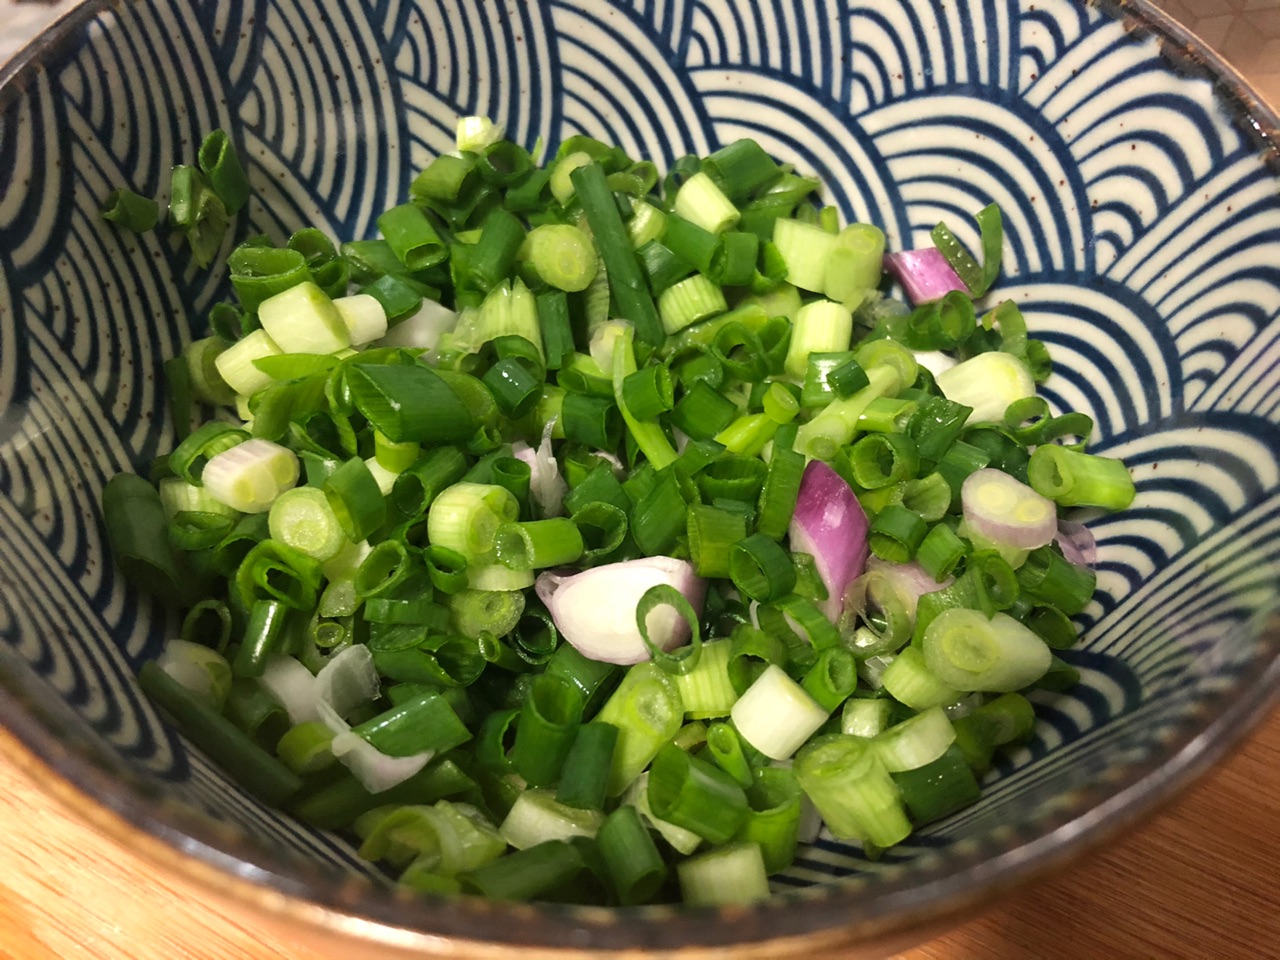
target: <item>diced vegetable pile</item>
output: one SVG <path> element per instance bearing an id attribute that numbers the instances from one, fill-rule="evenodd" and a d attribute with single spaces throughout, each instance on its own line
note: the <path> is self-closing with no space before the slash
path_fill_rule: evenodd
<path id="1" fill-rule="evenodd" d="M 1050 362 L 1011 301 L 974 309 L 1000 272 L 1001 218 L 994 206 L 980 212 L 981 263 L 941 224 L 929 248 L 885 255 L 885 235 L 870 223 L 840 227 L 837 209 L 819 203 L 819 185 L 745 139 L 660 174 L 653 163 L 582 135 L 569 138 L 546 166 L 480 117 L 461 120 L 457 152 L 435 159 L 412 184 L 410 200 L 379 217 L 381 238 L 334 244 L 318 229 L 240 242 L 225 261 L 237 299 L 210 311 L 211 332 L 166 365 L 177 447 L 144 477 L 122 473 L 106 486 L 103 509 L 115 557 L 126 576 L 184 614 L 180 636 L 139 673 L 145 692 L 246 790 L 316 826 L 351 834 L 408 889 L 614 904 L 675 900 L 703 906 L 759 899 L 821 825 L 872 856 L 975 800 L 996 748 L 1026 740 L 1035 725 L 1028 690 L 1068 688 L 1079 674 L 1053 652 L 1071 647 L 1095 586 L 1092 539 L 1062 508 L 1125 508 L 1135 493 L 1123 463 L 1082 452 L 1093 423 L 1078 412 L 1056 416 L 1035 391 Z M 167 226 L 208 266 L 251 194 L 233 145 L 220 130 L 202 144 L 198 165 L 174 168 Z M 121 189 L 103 210 L 124 229 L 154 229 L 157 203 Z M 891 298 L 896 279 L 915 306 Z"/>

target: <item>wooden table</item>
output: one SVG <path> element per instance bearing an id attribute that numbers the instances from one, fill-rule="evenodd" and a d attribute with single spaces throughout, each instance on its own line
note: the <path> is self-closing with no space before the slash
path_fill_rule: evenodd
<path id="1" fill-rule="evenodd" d="M 1278 712 L 1226 763 L 1135 834 L 1005 902 L 989 912 L 898 960 L 1257 960 L 1280 956 L 1280 907 L 1276 892 L 1280 849 L 1276 797 L 1280 790 L 1280 716 Z M 349 951 L 318 952 L 265 932 L 249 918 L 203 904 L 202 895 L 69 817 L 23 774 L 0 764 L 0 957 L 4 960 L 177 960 L 336 960 L 352 956 Z"/>

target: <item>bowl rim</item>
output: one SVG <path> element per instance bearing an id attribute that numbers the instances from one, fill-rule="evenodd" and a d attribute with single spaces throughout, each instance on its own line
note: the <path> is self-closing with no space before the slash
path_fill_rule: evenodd
<path id="1" fill-rule="evenodd" d="M 789 942 L 811 952 L 815 937 L 850 943 L 902 933 L 957 913 L 1095 848 L 1173 797 L 1245 738 L 1280 699 L 1280 613 L 1271 614 L 1247 663 L 1240 666 L 1240 689 L 1213 691 L 1163 734 L 1161 748 L 1072 793 L 1071 801 L 1022 829 L 997 828 L 983 842 L 1000 848 L 951 852 L 920 882 L 891 882 L 860 896 L 841 881 L 789 892 L 748 908 L 604 908 L 492 903 L 478 898 L 400 897 L 357 880 L 345 881 L 265 848 L 243 832 L 169 799 L 101 745 L 77 734 L 69 708 L 37 701 L 24 681 L 31 669 L 7 647 L 0 646 L 0 754 L 28 771 L 41 772 L 44 788 L 79 816 L 152 861 L 226 901 L 277 916 L 296 925 L 424 955 L 489 957 L 515 946 L 541 948 L 551 955 L 623 950 L 734 947 L 740 956 L 781 957 Z M 1262 163 L 1280 172 L 1280 115 L 1219 55 L 1148 0 L 1095 0 L 1089 2 L 1130 29 L 1154 36 L 1174 68 L 1209 79 L 1233 122 L 1259 146 Z M 0 69 L 0 113 L 7 109 L 59 50 L 78 44 L 80 30 L 102 12 L 133 0 L 87 0 L 63 15 Z M 476 929 L 486 929 L 487 939 L 475 940 Z"/>

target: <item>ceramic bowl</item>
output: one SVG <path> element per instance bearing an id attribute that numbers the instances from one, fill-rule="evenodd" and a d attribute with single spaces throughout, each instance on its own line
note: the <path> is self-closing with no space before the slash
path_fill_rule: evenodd
<path id="1" fill-rule="evenodd" d="M 1275 625 L 1280 547 L 1280 204 L 1274 116 L 1212 55 L 1146 4 L 1111 0 L 865 0 L 544 0 L 503 4 L 472 0 L 88 0 L 0 73 L 0 716 L 9 738 L 56 775 L 51 784 L 152 856 L 276 919 L 430 953 L 498 957 L 562 950 L 725 948 L 770 958 L 844 941 L 874 953 L 1054 864 L 1136 818 L 1223 753 L 1280 689 L 1280 640 Z M 1005 212 L 1007 272 L 998 293 L 1016 300 L 1058 361 L 1044 392 L 1055 407 L 1086 411 L 1097 424 L 1094 449 L 1131 465 L 1139 494 L 1131 511 L 1088 518 L 1099 541 L 1098 594 L 1080 619 L 1086 639 L 1065 656 L 1084 677 L 1073 691 L 1037 697 L 1041 719 L 1033 742 L 1002 759 L 978 805 L 923 831 L 873 865 L 856 850 L 823 838 L 803 851 L 769 903 L 725 913 L 657 907 L 622 912 L 393 896 L 345 842 L 256 804 L 161 722 L 132 679 L 173 627 L 121 580 L 106 555 L 97 497 L 106 478 L 170 448 L 159 365 L 204 328 L 207 309 L 229 292 L 224 272 L 195 271 L 185 250 L 158 235 L 126 236 L 97 218 L 97 203 L 117 184 L 161 194 L 171 164 L 189 161 L 203 132 L 222 126 L 241 144 L 256 195 L 237 230 L 280 237 L 311 223 L 340 238 L 366 237 L 430 157 L 449 148 L 456 114 L 489 114 L 526 146 L 587 132 L 663 162 L 747 135 L 822 177 L 845 218 L 880 223 L 895 248 L 921 244 L 941 217 L 974 244 L 970 213 L 995 200 Z"/>

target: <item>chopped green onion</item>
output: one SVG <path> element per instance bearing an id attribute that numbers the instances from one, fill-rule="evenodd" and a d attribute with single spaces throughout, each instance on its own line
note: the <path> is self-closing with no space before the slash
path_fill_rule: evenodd
<path id="1" fill-rule="evenodd" d="M 712 233 L 720 233 L 736 224 L 740 216 L 739 211 L 706 172 L 698 172 L 691 177 L 680 187 L 673 206 L 675 214 Z"/>
<path id="2" fill-rule="evenodd" d="M 609 774 L 618 738 L 618 729 L 607 722 L 596 721 L 580 725 L 564 761 L 556 796 L 557 802 L 573 807 L 596 810 L 604 809 Z M 586 692 L 577 687 L 585 700 Z"/>
<path id="3" fill-rule="evenodd" d="M 594 449 L 616 449 L 621 438 L 623 422 L 618 406 L 611 397 L 599 397 L 567 392 L 563 401 L 560 421 L 566 440 Z"/>
<path id="4" fill-rule="evenodd" d="M 271 506 L 268 517 L 269 530 L 273 538 L 321 562 L 327 561 L 337 555 L 347 540 L 324 492 L 313 487 L 298 487 L 284 492 L 277 497 Z"/>
<path id="5" fill-rule="evenodd" d="M 423 515 L 441 492 L 461 479 L 466 470 L 466 457 L 454 447 L 438 447 L 426 453 L 412 465 L 398 473 L 392 491 L 391 500 L 402 514 L 409 517 L 419 517 Z"/>
<path id="6" fill-rule="evenodd" d="M 794 287 L 818 293 L 825 289 L 826 283 L 827 264 L 838 240 L 820 227 L 781 217 L 774 225 L 771 239 L 786 265 L 788 282 Z M 835 350 L 848 346 L 847 341 Z M 802 368 L 796 376 L 804 374 Z"/>
<path id="7" fill-rule="evenodd" d="M 657 752 L 651 766 L 647 794 L 649 805 L 654 815 L 663 820 L 691 831 L 715 844 L 727 843 L 737 832 L 748 815 L 748 805 L 744 792 L 727 773 L 703 761 L 697 759 L 675 745 L 668 743 Z"/>
<path id="8" fill-rule="evenodd" d="M 706 738 L 708 752 L 719 768 L 730 775 L 738 785 L 745 789 L 750 787 L 754 780 L 752 768 L 743 748 L 743 743 L 739 735 L 730 723 L 716 722 L 707 727 Z"/>
<path id="9" fill-rule="evenodd" d="M 970 805 L 979 799 L 981 790 L 962 749 L 953 743 L 935 760 L 927 764 L 893 774 L 893 779 L 914 822 L 920 824 L 931 822 Z"/>
<path id="10" fill-rule="evenodd" d="M 742 624 L 734 629 L 730 639 L 732 647 L 727 667 L 728 676 L 735 691 L 740 697 L 770 665 L 784 665 L 787 660 L 787 650 L 781 640 L 747 624 Z"/>
<path id="11" fill-rule="evenodd" d="M 693 907 L 718 907 L 741 906 L 768 898 L 769 892 L 766 868 L 760 846 L 752 841 L 723 846 L 679 862 L 677 868 L 684 903 Z"/>
<path id="12" fill-rule="evenodd" d="M 666 866 L 639 814 L 633 806 L 622 806 L 609 815 L 601 825 L 598 836 L 601 853 L 608 867 L 611 881 L 623 906 L 649 902 L 661 887 L 666 879 Z"/>
<path id="13" fill-rule="evenodd" d="M 961 697 L 961 691 L 951 686 L 931 671 L 919 646 L 912 645 L 904 648 L 896 655 L 880 675 L 880 684 L 895 699 L 913 709 L 922 710 L 953 703 Z"/>
<path id="14" fill-rule="evenodd" d="M 917 445 L 905 434 L 875 433 L 862 438 L 849 451 L 849 462 L 854 482 L 860 487 L 874 490 L 914 478 L 919 468 L 919 455 Z"/>
<path id="15" fill-rule="evenodd" d="M 562 841 L 550 840 L 506 856 L 473 870 L 460 874 L 458 878 L 464 891 L 479 894 L 491 900 L 521 901 L 534 899 L 551 893 L 569 884 L 583 869 L 583 858 L 571 844 Z"/>
<path id="16" fill-rule="evenodd" d="M 365 739 L 381 753 L 395 757 L 407 757 L 426 752 L 438 753 L 450 750 L 471 739 L 471 734 L 452 708 L 446 697 L 435 691 L 430 691 L 399 704 L 371 719 L 352 728 L 353 733 Z"/>
<path id="17" fill-rule="evenodd" d="M 994 351 L 977 355 L 938 374 L 936 378 L 938 387 L 948 400 L 972 408 L 969 423 L 1002 422 L 1007 408 L 1013 403 L 1035 395 L 1035 383 L 1025 362 L 1009 354 Z"/>
<path id="18" fill-rule="evenodd" d="M 660 470 L 674 462 L 677 456 L 674 449 L 659 425 L 653 422 L 641 422 L 631 412 L 625 403 L 624 386 L 626 378 L 637 371 L 633 341 L 633 331 L 628 327 L 614 342 L 612 362 L 612 378 L 615 400 L 631 435 L 654 469 Z"/>
<path id="19" fill-rule="evenodd" d="M 888 727 L 894 708 L 894 702 L 888 698 L 876 697 L 874 698 L 853 698 L 846 701 L 843 709 L 841 723 L 841 732 L 847 735 L 870 739 L 882 733 Z"/>
<path id="20" fill-rule="evenodd" d="M 754 770 L 754 783 L 746 789 L 751 811 L 739 835 L 742 840 L 756 843 L 760 847 L 766 872 L 770 874 L 781 872 L 791 865 L 795 854 L 802 811 L 802 792 L 793 772 L 781 767 L 766 767 Z"/>
<path id="21" fill-rule="evenodd" d="M 845 306 L 828 300 L 817 300 L 802 307 L 794 318 L 791 338 L 785 362 L 785 368 L 788 374 L 798 378 L 805 376 L 809 358 L 812 353 L 827 353 L 849 349 L 852 330 L 852 314 Z"/>
<path id="22" fill-rule="evenodd" d="M 378 217 L 378 227 L 397 258 L 409 271 L 419 271 L 441 263 L 448 255 L 448 249 L 441 240 L 434 226 L 423 211 L 415 204 L 405 203 L 388 210 Z"/>
<path id="23" fill-rule="evenodd" d="M 1075 565 L 1066 560 L 1054 543 L 1032 551 L 1017 572 L 1017 582 L 1028 596 L 1041 602 L 1055 606 L 1065 615 L 1073 616 L 1082 612 L 1092 597 L 1096 586 L 1096 574 L 1088 568 Z"/>
<path id="24" fill-rule="evenodd" d="M 811 745 L 798 755 L 793 768 L 798 781 L 821 815 L 828 829 L 836 838 L 864 840 L 882 848 L 890 847 L 904 839 L 911 831 L 897 788 L 870 741 L 841 734 Z"/>
<path id="25" fill-rule="evenodd" d="M 159 204 L 153 199 L 141 196 L 127 189 L 116 189 L 109 194 L 100 208 L 100 214 L 103 218 L 135 233 L 147 232 L 155 227 L 159 217 Z"/>
<path id="26" fill-rule="evenodd" d="M 707 156 L 702 162 L 702 168 L 730 200 L 737 202 L 748 198 L 780 176 L 782 172 L 781 168 L 755 140 L 745 138 L 733 142 Z"/>
<path id="27" fill-rule="evenodd" d="M 745 595 L 754 600 L 766 603 L 774 601 L 790 592 L 795 586 L 796 574 L 794 565 L 789 555 L 773 540 L 762 534 L 756 533 L 733 545 L 729 554 L 729 573 L 734 585 Z"/>
<path id="28" fill-rule="evenodd" d="M 1083 453 L 1053 444 L 1044 444 L 1035 450 L 1028 465 L 1028 482 L 1038 493 L 1064 506 L 1094 506 L 1113 511 L 1128 508 L 1135 498 L 1135 487 L 1128 470 L 1122 461 Z"/>
<path id="29" fill-rule="evenodd" d="M 853 692 L 857 683 L 857 665 L 852 653 L 842 647 L 831 647 L 821 651 L 816 662 L 805 675 L 802 684 L 803 688 L 818 705 L 829 714 L 839 707 Z"/>
<path id="30" fill-rule="evenodd" d="M 228 212 L 221 198 L 216 194 L 203 173 L 191 166 L 179 165 L 172 169 L 170 186 L 169 223 L 185 235 L 192 252 L 192 259 L 199 267 L 208 267 L 221 246 L 229 221 Z"/>
<path id="31" fill-rule="evenodd" d="M 696 573 L 702 577 L 728 577 L 730 573 L 730 555 L 733 547 L 747 537 L 746 517 L 741 513 L 703 504 L 695 504 L 689 507 L 687 514 L 687 532 L 690 554 Z"/>
<path id="32" fill-rule="evenodd" d="M 935 523 L 917 548 L 916 559 L 921 566 L 935 581 L 940 583 L 949 576 L 968 552 L 968 548 L 964 541 L 945 523 Z"/>
<path id="33" fill-rule="evenodd" d="M 670 373 L 667 367 L 658 365 L 648 365 L 625 377 L 623 384 L 623 399 L 627 408 L 637 420 L 652 420 L 660 414 L 671 410 L 674 405 L 674 396 Z"/>
<path id="34" fill-rule="evenodd" d="M 955 740 L 955 731 L 940 705 L 924 710 L 890 727 L 875 738 L 875 747 L 881 760 L 891 773 L 913 770 L 926 765 L 941 757 Z"/>
<path id="35" fill-rule="evenodd" d="M 574 743 L 582 717 L 583 701 L 579 692 L 568 682 L 552 674 L 544 673 L 536 677 L 523 706 L 511 756 L 515 769 L 527 783 L 534 787 L 549 786 L 560 780 L 562 769 Z"/>
<path id="36" fill-rule="evenodd" d="M 918 514 L 898 505 L 888 505 L 877 514 L 870 527 L 868 542 L 873 553 L 880 558 L 895 563 L 905 563 L 914 557 L 919 546 L 927 534 L 928 527 Z"/>
<path id="37" fill-rule="evenodd" d="M 958 690 L 1004 692 L 1020 689 L 1038 680 L 1049 668 L 1052 657 L 1049 649 L 1035 633 L 1006 614 L 997 613 L 989 620 L 978 611 L 957 608 L 941 612 L 923 633 L 923 655 L 928 668 L 943 682 Z"/>
<path id="38" fill-rule="evenodd" d="M 736 727 L 745 740 L 762 753 L 774 760 L 787 760 L 827 721 L 829 713 L 778 666 L 770 664 L 733 705 L 731 716 Z"/>
<path id="39" fill-rule="evenodd" d="M 657 346 L 663 337 L 661 322 L 622 221 L 605 180 L 605 174 L 599 164 L 593 162 L 574 170 L 570 177 L 590 227 L 607 272 L 610 291 L 620 314 L 634 324 L 638 338 L 645 343 Z"/>
<path id="40" fill-rule="evenodd" d="M 442 202 L 454 202 L 463 194 L 477 165 L 474 157 L 445 154 L 434 158 L 411 183 L 410 190 L 412 195 Z"/>
<path id="41" fill-rule="evenodd" d="M 728 669 L 733 646 L 730 640 L 722 640 L 705 644 L 692 670 L 674 677 L 687 718 L 698 719 L 727 716 L 739 695 L 730 680 Z"/>
<path id="42" fill-rule="evenodd" d="M 386 521 L 386 502 L 377 481 L 364 461 L 357 457 L 345 462 L 325 479 L 322 489 L 330 508 L 350 542 L 357 542 L 365 539 Z"/>
<path id="43" fill-rule="evenodd" d="M 668 335 L 675 334 L 689 326 L 722 313 L 728 309 L 724 294 L 719 285 L 703 274 L 695 274 L 668 287 L 659 297 L 658 309 L 660 313 L 662 328 Z"/>
<path id="44" fill-rule="evenodd" d="M 619 729 L 618 744 L 613 757 L 607 793 L 612 797 L 619 796 L 651 762 L 661 747 L 673 737 L 680 726 L 683 715 L 683 705 L 673 679 L 652 663 L 641 663 L 629 669 L 622 682 L 597 715 L 596 721 L 609 723 Z"/>
<path id="45" fill-rule="evenodd" d="M 706 440 L 720 433 L 733 421 L 737 413 L 737 408 L 733 403 L 704 382 L 700 381 L 686 390 L 684 395 L 676 404 L 670 419 L 673 425 L 695 440 Z"/>
<path id="46" fill-rule="evenodd" d="M 208 134 L 201 143 L 198 155 L 198 162 L 214 191 L 223 204 L 228 215 L 235 215 L 247 203 L 250 196 L 250 187 L 234 144 L 225 130 L 217 129 Z"/>
<path id="47" fill-rule="evenodd" d="M 556 801 L 550 792 L 539 789 L 527 789 L 522 792 L 500 827 L 501 838 L 518 850 L 525 850 L 552 840 L 568 840 L 574 837 L 595 837 L 605 818 L 603 812 L 567 806 Z"/>
<path id="48" fill-rule="evenodd" d="M 548 224 L 535 228 L 528 236 L 528 258 L 540 277 L 548 284 L 558 289 L 573 292 L 585 290 L 597 274 L 598 258 L 590 240 L 584 232 L 573 226 Z"/>
<path id="49" fill-rule="evenodd" d="M 828 256 L 822 291 L 827 297 L 854 308 L 870 293 L 879 287 L 883 270 L 883 261 L 885 249 L 885 236 L 882 230 L 871 224 L 852 224 L 837 234 Z"/>

